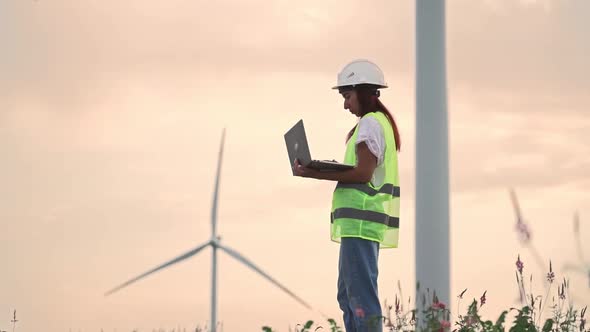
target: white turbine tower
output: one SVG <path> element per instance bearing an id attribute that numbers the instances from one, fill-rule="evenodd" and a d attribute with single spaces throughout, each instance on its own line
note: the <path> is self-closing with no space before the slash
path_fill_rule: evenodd
<path id="1" fill-rule="evenodd" d="M 447 106 L 446 85 L 445 36 L 445 0 L 416 0 L 416 7 L 416 194 L 415 212 L 416 216 L 416 281 L 420 283 L 420 290 L 435 290 L 440 301 L 449 304 L 450 271 L 449 246 L 449 180 Z M 421 298 L 416 294 L 417 305 Z"/>
<path id="2" fill-rule="evenodd" d="M 211 293 L 211 332 L 216 332 L 217 326 L 217 249 L 220 249 L 229 255 L 253 270 L 266 279 L 278 287 L 308 309 L 312 310 L 311 306 L 296 295 L 269 275 L 256 266 L 249 260 L 236 251 L 220 243 L 220 239 L 217 235 L 217 212 L 220 174 L 221 168 L 225 134 L 225 128 L 223 131 L 219 153 L 211 216 L 211 237 L 209 241 L 171 260 L 136 277 L 131 279 L 107 292 L 105 297 L 153 273 L 180 262 L 193 256 L 210 245 L 212 249 L 212 275 L 211 280 L 212 284 Z"/>

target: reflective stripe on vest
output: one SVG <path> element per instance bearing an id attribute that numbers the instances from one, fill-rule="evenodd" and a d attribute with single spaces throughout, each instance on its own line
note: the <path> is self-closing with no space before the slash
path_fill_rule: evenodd
<path id="1" fill-rule="evenodd" d="M 386 214 L 373 211 L 355 209 L 353 208 L 337 208 L 331 215 L 331 222 L 333 223 L 335 219 L 342 218 L 346 218 L 357 219 L 380 223 L 391 227 L 399 228 L 399 218 L 390 216 Z"/>
<path id="2" fill-rule="evenodd" d="M 363 192 L 368 195 L 373 196 L 377 194 L 389 194 L 395 197 L 400 197 L 400 187 L 388 183 L 383 185 L 379 190 L 373 188 L 366 184 L 353 184 L 337 183 L 336 189 L 344 188 L 351 189 L 355 189 Z"/>

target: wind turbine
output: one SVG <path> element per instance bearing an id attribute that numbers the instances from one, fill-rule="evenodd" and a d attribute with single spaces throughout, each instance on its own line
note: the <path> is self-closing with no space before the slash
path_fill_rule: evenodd
<path id="1" fill-rule="evenodd" d="M 450 289 L 449 201 L 448 123 L 447 114 L 445 36 L 445 0 L 416 0 L 416 113 L 416 181 L 415 222 L 416 278 L 421 290 L 428 289 L 436 291 L 439 300 L 447 304 L 450 299 Z M 420 298 L 420 290 L 416 290 L 416 300 Z"/>
<path id="2" fill-rule="evenodd" d="M 211 307 L 211 332 L 216 332 L 217 324 L 217 250 L 220 249 L 243 264 L 250 268 L 285 292 L 308 309 L 313 310 L 312 307 L 288 289 L 258 267 L 235 250 L 221 244 L 221 240 L 217 233 L 217 213 L 220 175 L 225 137 L 225 129 L 223 129 L 219 152 L 211 215 L 211 236 L 210 240 L 173 259 L 162 264 L 138 276 L 133 278 L 105 293 L 105 297 L 151 274 L 187 259 L 195 255 L 205 248 L 210 246 L 212 248 Z"/>

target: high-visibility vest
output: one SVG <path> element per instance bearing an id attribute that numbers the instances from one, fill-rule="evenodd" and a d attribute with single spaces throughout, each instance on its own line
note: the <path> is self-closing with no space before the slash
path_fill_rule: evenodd
<path id="1" fill-rule="evenodd" d="M 362 117 L 373 117 L 380 123 L 386 143 L 383 160 L 385 171 L 383 184 L 376 188 L 370 183 L 347 184 L 339 182 L 334 190 L 331 214 L 331 241 L 340 242 L 341 237 L 356 237 L 379 242 L 381 248 L 397 248 L 399 235 L 400 195 L 396 144 L 392 127 L 384 113 L 378 112 L 371 112 Z M 356 144 L 358 129 L 358 125 L 347 144 L 344 163 L 357 166 Z"/>

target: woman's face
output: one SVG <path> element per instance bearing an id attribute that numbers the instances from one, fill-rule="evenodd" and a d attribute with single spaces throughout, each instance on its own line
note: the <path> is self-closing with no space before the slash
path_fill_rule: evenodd
<path id="1" fill-rule="evenodd" d="M 354 90 L 349 90 L 351 91 L 346 91 L 342 93 L 342 95 L 344 99 L 344 109 L 346 109 L 350 111 L 350 112 L 358 117 L 360 114 L 360 106 L 357 97 L 357 92 Z"/>

